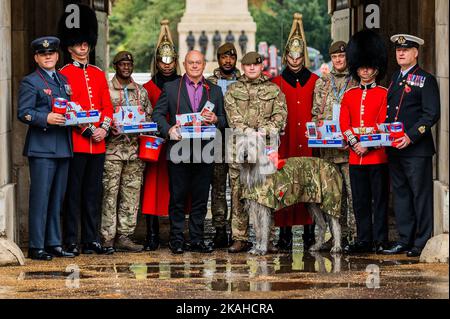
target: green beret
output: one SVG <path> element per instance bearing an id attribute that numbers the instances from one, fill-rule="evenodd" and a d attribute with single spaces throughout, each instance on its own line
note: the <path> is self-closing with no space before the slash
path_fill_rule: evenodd
<path id="1" fill-rule="evenodd" d="M 113 63 L 114 65 L 122 61 L 129 61 L 134 62 L 133 57 L 131 53 L 127 51 L 122 51 L 118 53 L 114 56 Z"/>
<path id="2" fill-rule="evenodd" d="M 235 46 L 231 43 L 226 43 L 224 44 L 218 48 L 217 53 L 218 58 L 219 56 L 227 54 L 237 56 L 237 52 Z"/>
<path id="3" fill-rule="evenodd" d="M 263 63 L 263 59 L 259 53 L 255 52 L 249 52 L 243 57 L 241 63 L 245 65 L 256 64 L 261 64 Z"/>
<path id="4" fill-rule="evenodd" d="M 346 42 L 342 41 L 337 41 L 330 46 L 329 50 L 329 54 L 344 53 L 346 52 L 347 44 Z"/>

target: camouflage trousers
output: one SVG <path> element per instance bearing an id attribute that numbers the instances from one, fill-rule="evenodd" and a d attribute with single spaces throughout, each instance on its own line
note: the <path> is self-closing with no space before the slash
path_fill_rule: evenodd
<path id="1" fill-rule="evenodd" d="M 228 169 L 228 163 L 215 163 L 213 173 L 211 193 L 211 203 L 212 221 L 213 227 L 217 228 L 222 227 L 226 227 L 227 224 L 228 208 L 226 197 L 226 188 Z"/>
<path id="2" fill-rule="evenodd" d="M 240 181 L 240 165 L 235 163 L 229 163 L 229 171 L 231 191 L 231 220 L 232 236 L 233 240 L 248 240 L 248 235 L 249 217 L 248 213 L 244 209 L 243 203 L 241 201 L 242 193 L 242 189 Z"/>
<path id="3" fill-rule="evenodd" d="M 352 194 L 351 189 L 349 169 L 349 163 L 340 163 L 335 165 L 340 172 L 343 178 L 344 187 L 342 189 L 341 213 L 339 221 L 341 226 L 342 232 L 342 237 L 347 239 L 351 242 L 356 236 L 356 223 L 353 208 Z"/>
<path id="4" fill-rule="evenodd" d="M 143 181 L 143 173 L 145 165 L 142 161 L 138 160 L 130 161 L 112 161 L 106 160 L 104 169 L 103 182 L 102 218 L 101 229 L 101 236 L 104 241 L 108 241 L 114 239 L 116 235 L 122 235 L 129 236 L 133 234 L 136 226 L 138 209 L 139 207 L 141 186 Z"/>

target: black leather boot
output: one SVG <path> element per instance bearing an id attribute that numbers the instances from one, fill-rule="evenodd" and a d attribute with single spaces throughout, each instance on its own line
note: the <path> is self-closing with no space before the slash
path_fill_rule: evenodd
<path id="1" fill-rule="evenodd" d="M 284 227 L 280 227 L 280 234 L 277 246 L 280 251 L 283 252 L 287 252 L 292 251 L 292 240 L 293 236 L 292 231 L 292 227 L 288 226 Z"/>
<path id="2" fill-rule="evenodd" d="M 304 225 L 304 231 L 302 237 L 304 245 L 304 249 L 307 250 L 313 245 L 315 244 L 315 225 L 314 223 L 310 225 Z"/>
<path id="3" fill-rule="evenodd" d="M 228 235 L 226 229 L 226 227 L 218 227 L 217 226 L 216 231 L 213 241 L 214 245 L 214 248 L 227 248 L 231 245 L 229 245 Z"/>
<path id="4" fill-rule="evenodd" d="M 160 244 L 159 235 L 159 216 L 151 215 L 146 215 L 146 224 L 147 232 L 146 239 L 144 245 L 145 252 L 146 251 L 154 251 L 158 249 Z"/>

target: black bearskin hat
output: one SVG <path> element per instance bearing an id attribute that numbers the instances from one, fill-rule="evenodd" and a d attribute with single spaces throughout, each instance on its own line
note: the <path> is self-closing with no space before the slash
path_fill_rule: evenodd
<path id="1" fill-rule="evenodd" d="M 87 42 L 92 49 L 97 45 L 98 31 L 98 24 L 95 12 L 88 6 L 80 4 L 72 4 L 78 6 L 80 15 L 79 20 L 79 28 L 74 27 L 70 28 L 72 26 L 66 24 L 74 21 L 73 15 L 77 12 L 75 11 L 64 12 L 59 21 L 58 29 L 59 33 L 59 37 L 61 40 L 61 45 L 64 50 L 71 46 L 85 42 Z"/>
<path id="2" fill-rule="evenodd" d="M 380 35 L 370 30 L 363 30 L 353 35 L 347 46 L 346 55 L 350 73 L 356 81 L 361 81 L 357 73 L 358 68 L 363 67 L 370 67 L 378 70 L 377 81 L 383 79 L 386 73 L 388 57 L 386 45 Z"/>

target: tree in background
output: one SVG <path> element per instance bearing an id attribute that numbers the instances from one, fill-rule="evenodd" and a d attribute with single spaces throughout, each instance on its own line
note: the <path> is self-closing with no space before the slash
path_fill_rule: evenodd
<path id="1" fill-rule="evenodd" d="M 113 5 L 112 12 L 109 18 L 110 37 L 109 41 L 110 45 L 110 57 L 112 57 L 118 52 L 122 50 L 128 50 L 134 54 L 135 62 L 135 72 L 149 72 L 150 68 L 150 64 L 155 52 L 155 47 L 160 31 L 160 21 L 167 18 L 170 22 L 170 27 L 175 45 L 177 45 L 178 36 L 177 31 L 177 25 L 181 18 L 184 12 L 185 4 L 185 0 L 116 0 Z"/>
<path id="2" fill-rule="evenodd" d="M 112 57 L 120 50 L 130 50 L 135 55 L 135 72 L 150 72 L 150 62 L 153 57 L 160 28 L 160 21 L 167 18 L 170 22 L 170 27 L 176 47 L 178 39 L 177 25 L 183 15 L 185 7 L 185 0 L 115 0 L 113 4 L 112 13 L 109 18 L 110 32 L 110 56 Z M 318 49 L 322 54 L 326 53 L 331 41 L 330 34 L 331 22 L 327 10 L 327 0 L 249 0 L 249 9 L 257 25 L 256 43 L 266 41 L 269 45 L 274 44 L 282 51 L 287 40 L 291 26 L 294 12 L 299 12 L 303 14 L 303 22 L 308 46 Z"/>
<path id="3" fill-rule="evenodd" d="M 274 44 L 282 51 L 289 35 L 290 30 L 294 13 L 299 11 L 303 16 L 303 21 L 304 29 L 308 46 L 318 50 L 325 56 L 331 41 L 331 19 L 328 13 L 328 5 L 326 0 L 269 0 L 265 1 L 255 0 L 250 0 L 250 11 L 257 24 L 256 42 L 266 41 L 269 45 Z"/>

